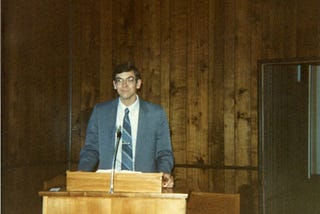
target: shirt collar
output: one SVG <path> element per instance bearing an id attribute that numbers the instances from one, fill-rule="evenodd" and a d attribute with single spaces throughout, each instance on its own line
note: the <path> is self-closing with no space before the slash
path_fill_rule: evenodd
<path id="1" fill-rule="evenodd" d="M 119 97 L 119 106 L 123 111 L 127 108 L 128 108 L 130 112 L 136 111 L 139 107 L 139 97 L 137 94 L 136 97 L 137 98 L 135 102 L 129 106 L 124 105 L 121 101 Z"/>

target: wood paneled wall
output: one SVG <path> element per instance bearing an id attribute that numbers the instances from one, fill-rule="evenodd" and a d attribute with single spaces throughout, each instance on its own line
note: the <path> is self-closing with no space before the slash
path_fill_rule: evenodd
<path id="1" fill-rule="evenodd" d="M 38 191 L 42 189 L 43 182 L 65 171 L 66 167 L 68 131 L 68 80 L 69 50 L 68 6 L 62 1 L 51 0 L 45 2 L 35 0 L 25 1 L 11 0 L 2 2 L 1 6 L 2 24 L 2 41 L 1 102 L 1 196 L 1 212 L 6 214 L 41 213 L 41 199 L 38 195 Z"/>
<path id="2" fill-rule="evenodd" d="M 208 191 L 233 193 L 241 191 L 247 192 L 257 199 L 258 176 L 257 171 L 258 154 L 257 109 L 257 60 L 263 58 L 306 57 L 320 55 L 319 38 L 319 22 L 313 19 L 319 11 L 319 3 L 314 0 L 303 3 L 296 1 L 288 3 L 284 1 L 205 1 L 161 1 L 157 0 L 149 1 L 137 0 L 135 1 L 110 1 L 101 3 L 99 24 L 96 16 L 78 16 L 80 22 L 85 20 L 87 26 L 80 25 L 85 33 L 95 35 L 95 40 L 100 36 L 100 58 L 91 59 L 101 66 L 92 71 L 86 69 L 86 79 L 75 78 L 75 82 L 82 82 L 89 90 L 76 90 L 74 96 L 89 102 L 84 103 L 80 100 L 73 105 L 85 107 L 81 112 L 74 111 L 74 126 L 81 127 L 82 138 L 78 138 L 73 144 L 83 145 L 86 122 L 78 119 L 79 115 L 87 115 L 95 103 L 110 99 L 115 96 L 111 88 L 111 70 L 114 65 L 125 60 L 133 60 L 143 73 L 143 88 L 140 93 L 143 98 L 162 105 L 166 109 L 170 122 L 174 152 L 176 161 L 175 175 L 177 187 L 185 190 Z M 78 2 L 79 9 L 90 13 L 98 7 L 83 0 L 83 4 Z M 83 42 L 81 47 L 91 51 L 92 37 L 84 41 L 80 34 L 79 38 Z M 73 160 L 77 160 L 80 147 L 76 147 Z M 91 62 L 90 54 L 82 53 Z M 96 28 L 100 28 L 100 35 L 95 34 Z M 81 14 L 74 10 L 74 14 Z M 75 68 L 75 75 L 79 75 Z"/>
<path id="3" fill-rule="evenodd" d="M 257 213 L 258 164 L 257 97 L 257 60 L 263 58 L 307 57 L 320 55 L 320 24 L 318 18 L 320 4 L 318 0 L 271 1 L 175 0 L 93 0 L 47 1 L 13 1 L 3 0 L 3 27 L 2 116 L 2 182 L 5 195 L 6 213 L 26 213 L 28 206 L 17 207 L 13 201 L 24 202 L 31 199 L 36 209 L 40 210 L 40 201 L 36 193 L 41 185 L 39 180 L 46 179 L 54 173 L 60 173 L 64 166 L 61 162 L 66 161 L 68 97 L 68 73 L 72 71 L 72 168 L 76 169 L 80 149 L 83 144 L 87 122 L 94 104 L 115 97 L 111 80 L 111 72 L 114 65 L 125 60 L 134 60 L 143 74 L 143 87 L 140 93 L 142 98 L 162 105 L 168 114 L 176 163 L 175 174 L 177 189 L 233 193 L 244 192 L 248 195 L 241 203 L 248 203 L 241 207 L 244 213 Z M 33 171 L 32 164 L 39 167 Z"/>

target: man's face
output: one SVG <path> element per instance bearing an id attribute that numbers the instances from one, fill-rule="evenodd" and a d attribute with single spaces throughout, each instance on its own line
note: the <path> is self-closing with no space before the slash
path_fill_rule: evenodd
<path id="1" fill-rule="evenodd" d="M 130 103 L 130 104 L 134 102 L 136 98 L 136 93 L 139 88 L 140 88 L 141 84 L 141 80 L 136 80 L 135 75 L 133 71 L 128 71 L 130 72 L 123 72 L 116 75 L 116 80 L 113 81 L 114 89 L 116 89 L 122 101 Z"/>

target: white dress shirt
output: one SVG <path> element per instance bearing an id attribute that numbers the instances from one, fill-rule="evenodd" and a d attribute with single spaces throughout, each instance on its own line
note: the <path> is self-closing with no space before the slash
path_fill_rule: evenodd
<path id="1" fill-rule="evenodd" d="M 119 126 L 123 127 L 123 121 L 125 114 L 125 109 L 128 108 L 129 110 L 129 117 L 131 128 L 132 143 L 133 159 L 133 164 L 135 161 L 135 156 L 136 142 L 138 125 L 139 111 L 139 99 L 138 95 L 136 100 L 132 105 L 128 106 L 124 105 L 119 99 L 119 102 L 117 112 L 116 127 L 120 127 Z M 120 140 L 117 156 L 115 169 L 117 170 L 121 170 L 122 150 L 122 140 Z M 133 165 L 133 170 L 135 170 L 134 167 Z"/>

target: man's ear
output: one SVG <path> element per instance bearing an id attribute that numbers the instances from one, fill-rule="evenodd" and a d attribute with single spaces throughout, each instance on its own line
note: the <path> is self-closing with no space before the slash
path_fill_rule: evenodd
<path id="1" fill-rule="evenodd" d="M 115 82 L 116 81 L 113 81 L 113 85 L 115 90 L 117 89 Z"/>
<path id="2" fill-rule="evenodd" d="M 142 81 L 143 80 L 139 79 L 137 80 L 136 89 L 140 89 L 142 82 Z"/>

